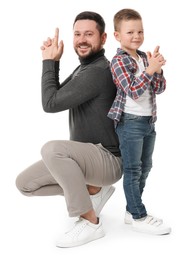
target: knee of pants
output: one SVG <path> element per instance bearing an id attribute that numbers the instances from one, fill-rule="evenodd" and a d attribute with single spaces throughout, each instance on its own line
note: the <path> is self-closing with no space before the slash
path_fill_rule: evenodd
<path id="1" fill-rule="evenodd" d="M 46 143 L 45 143 L 41 149 L 41 152 L 42 158 L 45 160 L 43 161 L 51 159 L 53 157 L 58 154 L 59 155 L 62 157 L 67 157 L 67 153 L 68 154 L 65 142 L 61 141 L 60 146 L 60 150 L 59 147 L 59 142 L 57 141 L 50 141 Z"/>
<path id="2" fill-rule="evenodd" d="M 30 191 L 29 190 L 25 188 L 25 184 L 23 176 L 21 174 L 19 175 L 18 175 L 15 181 L 15 184 L 17 188 L 23 195 L 28 196 L 32 196 Z"/>
<path id="3" fill-rule="evenodd" d="M 22 183 L 20 179 L 20 175 L 19 177 L 18 175 L 15 181 L 15 184 L 18 190 L 21 191 L 23 186 L 22 187 Z"/>
<path id="4" fill-rule="evenodd" d="M 142 175 L 145 177 L 143 178 L 147 178 L 147 177 L 152 168 L 152 164 L 145 166 L 142 168 Z"/>

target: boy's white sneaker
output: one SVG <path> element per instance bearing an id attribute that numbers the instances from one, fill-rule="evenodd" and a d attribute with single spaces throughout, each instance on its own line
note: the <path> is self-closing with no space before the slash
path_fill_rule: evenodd
<path id="1" fill-rule="evenodd" d="M 114 192 L 115 191 L 115 187 L 113 186 L 103 186 L 99 192 L 93 195 L 90 195 L 91 201 L 92 201 L 93 209 L 94 209 L 97 216 L 99 216 L 100 213 L 106 203 L 111 196 Z"/>
<path id="2" fill-rule="evenodd" d="M 131 214 L 131 212 L 130 214 L 127 210 L 125 213 L 125 219 L 124 220 L 125 224 L 132 224 L 133 218 Z"/>
<path id="3" fill-rule="evenodd" d="M 137 220 L 132 219 L 132 227 L 135 231 L 152 234 L 157 235 L 163 235 L 171 233 L 171 228 L 165 225 L 164 225 L 162 220 L 149 215 L 144 218 L 145 219 Z"/>
<path id="4" fill-rule="evenodd" d="M 67 248 L 68 247 L 74 247 L 82 245 L 100 238 L 104 236 L 105 234 L 100 219 L 98 224 L 94 224 L 85 219 L 80 217 L 78 221 L 75 222 L 73 227 L 67 232 L 63 235 L 60 240 L 56 242 L 56 246 L 59 247 Z"/>
<path id="5" fill-rule="evenodd" d="M 132 214 L 127 211 L 125 213 L 125 219 L 124 220 L 125 224 L 132 224 L 133 220 Z M 158 221 L 163 223 L 163 220 L 155 217 L 153 218 Z"/>

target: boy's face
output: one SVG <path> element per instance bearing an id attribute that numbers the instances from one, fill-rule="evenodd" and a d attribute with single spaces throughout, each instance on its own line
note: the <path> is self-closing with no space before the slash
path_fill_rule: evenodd
<path id="1" fill-rule="evenodd" d="M 99 51 L 100 51 L 105 43 L 106 39 L 106 33 L 103 33 L 101 36 L 99 31 L 96 26 L 97 26 L 96 22 L 92 20 L 78 20 L 74 25 L 74 29 L 73 27 L 74 32 L 74 36 L 73 43 L 75 51 L 78 55 L 78 56 L 82 58 L 86 58 Z"/>
<path id="2" fill-rule="evenodd" d="M 119 41 L 121 45 L 121 48 L 125 50 L 130 54 L 135 53 L 137 49 L 141 46 L 144 40 L 144 38 L 143 25 L 141 20 L 127 20 L 129 21 L 123 20 L 119 26 L 119 31 L 116 31 L 115 30 L 114 35 L 117 41 Z"/>

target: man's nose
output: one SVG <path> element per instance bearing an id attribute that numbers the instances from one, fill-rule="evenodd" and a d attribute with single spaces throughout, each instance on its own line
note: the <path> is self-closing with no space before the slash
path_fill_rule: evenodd
<path id="1" fill-rule="evenodd" d="M 81 34 L 79 38 L 79 41 L 82 42 L 86 42 L 86 38 L 85 34 Z"/>

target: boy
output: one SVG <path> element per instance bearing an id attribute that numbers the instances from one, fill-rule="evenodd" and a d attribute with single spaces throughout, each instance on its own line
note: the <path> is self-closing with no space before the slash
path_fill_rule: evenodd
<path id="1" fill-rule="evenodd" d="M 154 148 L 156 134 L 155 130 L 156 112 L 156 94 L 162 93 L 166 87 L 166 81 L 163 75 L 162 67 L 166 62 L 163 56 L 159 51 L 159 46 L 157 46 L 152 55 L 149 51 L 147 54 L 138 50 L 144 40 L 144 33 L 141 15 L 137 11 L 130 9 L 123 9 L 114 15 L 114 35 L 116 39 L 121 44 L 121 48 L 118 48 L 117 53 L 113 58 L 111 64 L 111 70 L 114 82 L 117 88 L 117 94 L 112 106 L 108 114 L 109 117 L 114 120 L 116 129 L 120 143 L 120 148 L 123 161 L 124 174 L 123 185 L 127 203 L 126 210 L 125 223 L 132 224 L 133 229 L 143 232 L 161 235 L 170 233 L 171 229 L 163 224 L 163 220 L 148 215 L 145 207 L 142 201 L 142 195 L 148 175 L 152 167 L 152 156 Z"/>

